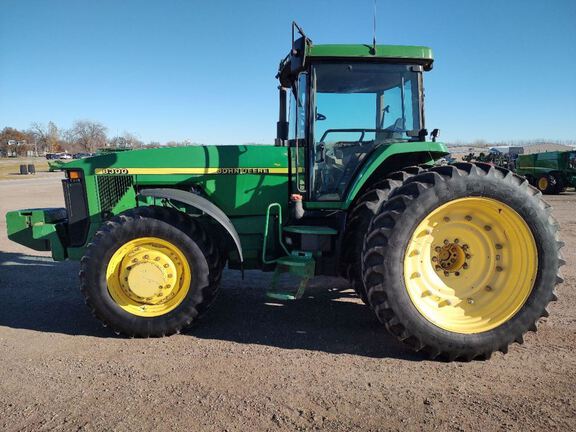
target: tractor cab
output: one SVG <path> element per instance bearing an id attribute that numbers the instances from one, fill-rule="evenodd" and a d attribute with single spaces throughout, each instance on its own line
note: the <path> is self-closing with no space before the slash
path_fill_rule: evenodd
<path id="1" fill-rule="evenodd" d="M 280 115 L 276 144 L 289 146 L 291 151 L 291 192 L 302 195 L 306 200 L 319 206 L 345 201 L 352 185 L 365 164 L 375 152 L 391 145 L 400 145 L 424 141 L 427 134 L 424 124 L 422 72 L 431 69 L 433 60 L 431 50 L 425 47 L 378 45 L 314 45 L 297 24 L 293 23 L 293 39 L 291 52 L 280 64 L 278 75 L 280 82 Z"/>

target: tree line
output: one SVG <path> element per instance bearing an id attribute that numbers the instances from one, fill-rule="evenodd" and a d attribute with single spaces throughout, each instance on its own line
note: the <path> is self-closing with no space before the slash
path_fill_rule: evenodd
<path id="1" fill-rule="evenodd" d="M 27 130 L 21 130 L 11 127 L 4 127 L 0 133 L 0 157 L 35 155 L 42 156 L 48 153 L 92 153 L 103 147 L 122 148 L 150 148 L 162 146 L 160 142 L 153 141 L 146 143 L 137 138 L 134 134 L 126 132 L 118 136 L 108 137 L 108 128 L 99 122 L 87 120 L 76 120 L 70 129 L 59 128 L 52 120 L 46 124 L 33 122 Z M 162 144 L 166 146 L 177 146 L 194 144 L 188 141 L 179 142 L 171 141 Z"/>

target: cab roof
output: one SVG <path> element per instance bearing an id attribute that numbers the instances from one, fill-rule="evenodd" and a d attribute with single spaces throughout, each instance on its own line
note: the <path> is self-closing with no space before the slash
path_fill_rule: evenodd
<path id="1" fill-rule="evenodd" d="M 281 85 L 287 87 L 291 86 L 299 73 L 306 69 L 309 60 L 318 60 L 327 59 L 351 61 L 367 61 L 409 63 L 421 65 L 425 71 L 431 70 L 433 62 L 432 50 L 428 47 L 420 46 L 349 44 L 324 44 L 314 45 L 297 23 L 292 22 L 292 48 L 289 54 L 280 62 L 277 75 Z"/>
<path id="2" fill-rule="evenodd" d="M 420 46 L 382 45 L 378 45 L 374 46 L 365 44 L 335 44 L 313 45 L 311 44 L 307 46 L 307 56 L 315 58 L 362 58 L 379 59 L 402 60 L 411 60 L 430 68 L 433 62 L 433 56 L 431 48 Z"/>

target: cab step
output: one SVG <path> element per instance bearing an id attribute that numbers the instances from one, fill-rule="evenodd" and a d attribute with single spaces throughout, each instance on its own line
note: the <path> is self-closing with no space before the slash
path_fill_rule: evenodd
<path id="1" fill-rule="evenodd" d="M 300 225 L 291 225 L 283 227 L 284 241 L 292 248 L 296 250 L 308 252 L 328 252 L 333 250 L 335 244 L 334 240 L 339 233 L 336 229 L 326 226 Z"/>
<path id="2" fill-rule="evenodd" d="M 294 300 L 302 297 L 310 279 L 315 275 L 315 260 L 311 252 L 298 251 L 294 251 L 289 255 L 277 259 L 271 286 L 267 293 L 267 297 L 279 300 Z M 288 285 L 293 288 L 296 283 L 297 285 L 296 290 L 283 289 Z M 287 280 L 281 280 L 283 277 Z"/>

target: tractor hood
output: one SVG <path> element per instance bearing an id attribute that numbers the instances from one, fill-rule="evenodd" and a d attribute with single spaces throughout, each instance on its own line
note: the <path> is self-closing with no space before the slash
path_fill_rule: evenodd
<path id="1" fill-rule="evenodd" d="M 287 149 L 268 145 L 251 145 L 225 146 L 207 145 L 205 146 L 192 146 L 148 149 L 106 153 L 68 163 L 65 169 L 82 169 L 86 175 L 134 175 L 138 176 L 159 175 L 200 176 L 220 173 L 237 174 L 247 173 L 252 174 L 266 173 L 279 174 L 287 174 Z"/>
<path id="2" fill-rule="evenodd" d="M 112 152 L 72 162 L 66 166 L 66 170 L 77 169 L 83 170 L 87 190 L 93 190 L 102 199 L 111 193 L 116 194 L 118 190 L 123 191 L 132 184 L 138 190 L 149 187 L 172 187 L 196 192 L 204 196 L 230 216 L 245 216 L 262 214 L 270 202 L 286 201 L 287 192 L 288 161 L 287 148 L 268 145 L 215 146 L 207 145 Z"/>

